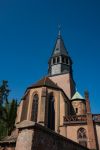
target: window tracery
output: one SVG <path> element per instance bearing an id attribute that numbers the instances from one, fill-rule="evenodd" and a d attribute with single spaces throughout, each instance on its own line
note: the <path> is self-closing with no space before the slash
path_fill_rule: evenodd
<path id="1" fill-rule="evenodd" d="M 77 137 L 79 144 L 84 146 L 87 147 L 87 142 L 86 129 L 82 128 L 79 128 L 79 129 L 77 133 Z"/>
<path id="2" fill-rule="evenodd" d="M 33 96 L 33 100 L 32 111 L 32 121 L 37 122 L 37 118 L 38 110 L 38 98 L 39 100 L 38 94 L 36 94 Z"/>

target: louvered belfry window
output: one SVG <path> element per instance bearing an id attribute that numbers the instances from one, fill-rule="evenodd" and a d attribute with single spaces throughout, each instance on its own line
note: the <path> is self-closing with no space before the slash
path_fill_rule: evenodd
<path id="1" fill-rule="evenodd" d="M 79 129 L 77 133 L 77 137 L 79 144 L 84 146 L 87 147 L 87 142 L 86 129 L 82 128 L 79 128 Z"/>
<path id="2" fill-rule="evenodd" d="M 32 121 L 37 122 L 38 109 L 38 101 L 39 97 L 38 99 L 38 94 L 36 94 L 33 96 L 33 100 L 32 111 Z"/>

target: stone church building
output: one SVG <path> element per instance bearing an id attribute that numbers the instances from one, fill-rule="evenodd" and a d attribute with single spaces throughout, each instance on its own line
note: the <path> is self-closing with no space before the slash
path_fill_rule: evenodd
<path id="1" fill-rule="evenodd" d="M 17 150 L 48 150 L 52 148 L 54 150 L 78 150 L 85 149 L 100 150 L 100 114 L 92 114 L 90 106 L 90 103 L 88 91 L 85 91 L 83 98 L 80 94 L 76 89 L 75 84 L 73 77 L 72 64 L 72 60 L 68 53 L 61 35 L 60 31 L 59 31 L 55 44 L 53 51 L 48 63 L 48 75 L 27 88 L 18 108 L 16 122 L 16 129 L 12 133 L 12 135 L 3 139 L 0 142 L 1 149 Z"/>

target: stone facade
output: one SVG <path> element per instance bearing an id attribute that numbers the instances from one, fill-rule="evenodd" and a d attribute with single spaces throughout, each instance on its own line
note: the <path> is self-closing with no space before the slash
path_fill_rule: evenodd
<path id="1" fill-rule="evenodd" d="M 65 97 L 63 93 L 60 91 L 54 89 L 48 88 L 46 89 L 48 94 L 51 93 L 53 93 L 54 99 L 55 97 L 54 101 L 56 102 L 54 102 L 55 118 L 55 131 L 58 132 L 59 128 L 59 126 L 63 125 L 63 116 L 64 116 L 70 112 L 70 110 L 68 109 L 70 105 L 70 103 L 67 97 Z M 32 108 L 33 98 L 34 93 L 38 93 L 39 97 L 38 108 L 37 123 L 39 123 L 43 125 L 45 125 L 46 118 L 47 114 L 45 114 L 45 108 L 44 106 L 46 105 L 46 101 L 45 99 L 43 104 L 43 98 L 42 94 L 43 88 L 33 88 L 35 89 L 31 89 L 29 93 L 29 100 L 30 98 L 28 105 L 27 117 L 24 119 L 27 120 L 31 121 Z M 21 105 L 23 105 L 25 100 L 21 100 L 24 101 L 20 104 L 18 111 L 21 111 L 18 113 L 19 115 L 19 116 L 17 115 L 16 123 L 21 122 L 19 121 L 24 121 L 20 119 L 23 117 L 20 114 L 21 113 L 23 115 L 21 112 L 23 110 L 21 109 L 22 107 Z M 24 107 L 23 109 L 25 109 L 25 104 Z M 47 96 L 48 98 L 48 95 Z"/>
<path id="2" fill-rule="evenodd" d="M 16 145 L 16 146 L 15 150 L 21 150 L 19 149 L 24 150 L 32 150 L 32 142 L 33 134 L 33 130 L 27 129 L 23 130 L 19 133 L 17 140 Z"/>
<path id="3" fill-rule="evenodd" d="M 62 74 L 55 76 L 50 76 L 49 78 L 54 82 L 60 87 L 62 88 L 65 93 L 68 97 L 70 100 L 71 98 L 75 92 L 75 84 L 72 78 L 70 78 L 70 74 L 69 73 L 67 74 Z"/>
<path id="4" fill-rule="evenodd" d="M 95 129 L 96 129 L 96 133 L 97 143 L 97 148 L 100 150 L 100 125 L 98 124 L 96 124 Z"/>

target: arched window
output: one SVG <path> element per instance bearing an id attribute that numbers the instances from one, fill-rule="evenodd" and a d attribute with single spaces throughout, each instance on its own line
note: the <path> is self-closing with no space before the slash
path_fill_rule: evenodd
<path id="1" fill-rule="evenodd" d="M 65 59 L 66 58 L 62 57 L 62 63 L 65 63 Z"/>
<path id="2" fill-rule="evenodd" d="M 68 59 L 67 57 L 65 61 L 66 63 L 67 65 L 68 63 Z"/>
<path id="3" fill-rule="evenodd" d="M 53 59 L 53 64 L 57 63 L 56 62 L 56 59 L 54 57 Z"/>
<path id="4" fill-rule="evenodd" d="M 87 147 L 87 142 L 86 129 L 82 128 L 79 128 L 79 129 L 77 133 L 77 137 L 79 144 L 84 146 Z"/>
<path id="5" fill-rule="evenodd" d="M 53 131 L 55 128 L 55 114 L 54 101 L 55 103 L 54 97 L 52 91 L 50 94 L 49 92 L 48 99 L 48 128 L 52 129 Z"/>
<path id="6" fill-rule="evenodd" d="M 57 58 L 57 63 L 61 62 L 60 61 L 60 58 L 58 56 Z"/>
<path id="7" fill-rule="evenodd" d="M 38 99 L 38 94 L 36 94 L 33 96 L 33 100 L 32 111 L 32 121 L 37 122 L 37 118 L 38 110 L 38 101 L 39 97 Z"/>

